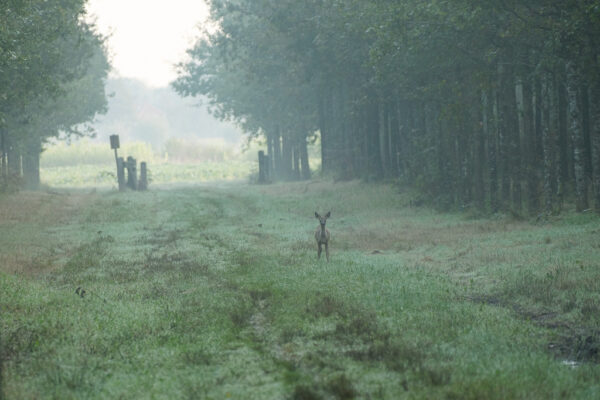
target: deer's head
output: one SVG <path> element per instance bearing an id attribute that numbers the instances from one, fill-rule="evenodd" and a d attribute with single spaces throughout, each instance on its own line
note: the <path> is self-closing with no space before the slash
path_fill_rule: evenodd
<path id="1" fill-rule="evenodd" d="M 323 216 L 322 216 L 316 212 L 315 213 L 315 217 L 320 220 L 319 221 L 322 227 L 324 227 L 328 218 L 330 217 L 331 213 L 332 212 L 326 212 L 328 213 Z"/>

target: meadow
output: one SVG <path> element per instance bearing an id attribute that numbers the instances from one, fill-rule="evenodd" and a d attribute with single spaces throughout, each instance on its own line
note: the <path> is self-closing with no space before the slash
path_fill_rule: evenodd
<path id="1" fill-rule="evenodd" d="M 426 207 L 410 207 L 411 195 L 392 185 L 319 181 L 258 186 L 239 183 L 223 183 L 135 193 L 110 190 L 63 190 L 7 195 L 0 198 L 0 392 L 8 399 L 34 398 L 371 399 L 600 399 L 600 218 L 590 213 L 578 214 L 567 211 L 560 216 L 536 220 L 519 220 L 503 215 L 481 218 L 462 213 L 439 213 Z M 331 261 L 318 260 L 313 235 L 317 222 L 313 212 L 332 211 L 328 224 L 331 235 Z"/>
<path id="2" fill-rule="evenodd" d="M 218 140 L 190 141 L 170 140 L 162 151 L 158 151 L 146 143 L 138 142 L 124 143 L 119 151 L 119 155 L 125 158 L 130 155 L 139 162 L 146 161 L 148 168 L 148 178 L 151 185 L 184 184 L 213 181 L 248 180 L 248 177 L 257 173 L 256 153 L 258 146 L 254 143 L 250 151 L 243 152 L 235 146 Z M 95 143 L 85 139 L 69 145 L 59 142 L 48 146 L 42 154 L 40 175 L 43 184 L 55 188 L 116 188 L 116 169 L 114 155 L 107 144 Z"/>

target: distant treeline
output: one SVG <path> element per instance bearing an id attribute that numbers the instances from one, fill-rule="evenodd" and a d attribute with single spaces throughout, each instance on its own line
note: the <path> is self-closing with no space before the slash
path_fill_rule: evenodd
<path id="1" fill-rule="evenodd" d="M 40 155 L 43 141 L 62 132 L 66 136 L 88 134 L 90 129 L 85 123 L 91 121 L 96 114 L 105 110 L 106 102 L 104 83 L 109 67 L 102 39 L 93 25 L 85 22 L 85 0 L 48 1 L 44 0 L 14 1 L 0 2 L 0 191 L 18 187 L 23 179 L 27 187 L 36 188 L 39 184 Z"/>
<path id="2" fill-rule="evenodd" d="M 510 210 L 517 213 L 557 212 L 566 200 L 574 199 L 579 212 L 589 208 L 590 199 L 600 211 L 600 2 L 596 0 L 466 0 L 444 1 L 401 0 L 210 0 L 210 10 L 220 28 L 206 33 L 189 52 L 191 61 L 180 66 L 180 76 L 173 86 L 183 95 L 205 95 L 210 97 L 215 115 L 237 121 L 248 131 L 266 138 L 277 176 L 290 179 L 309 176 L 306 142 L 320 133 L 322 152 L 322 172 L 340 178 L 397 179 L 418 189 L 425 198 L 444 208 L 473 206 L 488 211 Z"/>

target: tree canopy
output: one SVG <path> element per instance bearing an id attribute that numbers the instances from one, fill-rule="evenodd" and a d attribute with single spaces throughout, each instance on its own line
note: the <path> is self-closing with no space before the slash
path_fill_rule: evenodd
<path id="1" fill-rule="evenodd" d="M 105 111 L 106 104 L 104 83 L 109 67 L 102 37 L 96 32 L 93 25 L 85 21 L 85 0 L 64 0 L 49 2 L 41 0 L 24 1 L 8 0 L 0 5 L 0 127 L 2 155 L 2 175 L 5 184 L 9 174 L 20 176 L 22 170 L 29 186 L 34 188 L 39 182 L 39 156 L 42 141 L 49 137 L 57 136 L 59 131 L 69 135 L 80 135 L 89 132 L 83 124 L 93 119 L 96 113 Z"/>
<path id="2" fill-rule="evenodd" d="M 307 177 L 294 156 L 302 159 L 306 140 L 316 134 L 321 138 L 322 172 L 342 178 L 395 179 L 414 187 L 426 198 L 443 207 L 477 207 L 484 210 L 511 210 L 520 214 L 524 207 L 531 213 L 558 211 L 566 196 L 574 195 L 579 211 L 588 208 L 588 188 L 593 188 L 596 205 L 600 209 L 600 86 L 599 79 L 600 3 L 596 0 L 475 1 L 415 0 L 210 0 L 210 11 L 216 27 L 206 31 L 189 53 L 190 61 L 180 65 L 179 78 L 172 84 L 181 95 L 208 95 L 216 116 L 237 121 L 247 132 L 266 137 L 274 168 L 282 178 Z"/>

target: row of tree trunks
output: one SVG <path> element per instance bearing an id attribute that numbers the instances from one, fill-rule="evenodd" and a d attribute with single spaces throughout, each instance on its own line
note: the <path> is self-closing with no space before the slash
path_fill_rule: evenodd
<path id="1" fill-rule="evenodd" d="M 517 67 L 505 63 L 490 76 L 492 83 L 485 89 L 473 87 L 471 95 L 468 88 L 459 88 L 461 102 L 445 103 L 444 98 L 456 97 L 450 88 L 447 96 L 418 101 L 404 99 L 397 93 L 391 94 L 385 90 L 354 102 L 343 97 L 349 93 L 342 88 L 322 88 L 318 108 L 319 126 L 321 135 L 323 172 L 337 177 L 390 178 L 415 186 L 444 207 L 474 207 L 494 212 L 501 211 L 533 215 L 560 212 L 566 195 L 573 196 L 578 212 L 589 208 L 588 197 L 591 193 L 597 208 L 600 212 L 600 84 L 586 88 L 575 64 L 569 63 L 553 70 L 537 71 L 528 66 Z"/>
<path id="2" fill-rule="evenodd" d="M 22 158 L 22 165 L 24 185 L 27 190 L 37 190 L 40 185 L 40 157 L 42 149 L 41 139 L 38 135 L 28 140 L 27 148 L 24 152 Z"/>
<path id="3" fill-rule="evenodd" d="M 577 211 L 582 211 L 588 208 L 587 190 L 585 166 L 584 139 L 584 135 L 582 125 L 579 86 L 579 73 L 576 66 L 572 61 L 567 64 L 567 96 L 571 138 L 573 145 L 573 159 L 575 179 L 575 185 L 576 207 Z"/>
<path id="4" fill-rule="evenodd" d="M 11 143 L 10 137 L 4 129 L 0 133 L 0 138 L 1 172 L 2 182 L 0 182 L 0 189 L 10 184 L 18 184 L 22 182 L 25 188 L 29 190 L 37 190 L 40 185 L 40 171 L 41 139 L 38 137 L 29 138 L 24 144 L 26 149 L 21 153 L 21 148 L 15 144 Z"/>
<path id="5" fill-rule="evenodd" d="M 551 79 L 546 78 L 542 84 L 540 93 L 541 97 L 540 117 L 539 122 L 542 132 L 543 164 L 543 190 L 545 203 L 544 205 L 545 211 L 548 215 L 553 212 L 553 171 L 553 165 L 555 161 L 551 137 L 552 121 L 551 115 L 553 91 L 553 85 Z"/>
<path id="6" fill-rule="evenodd" d="M 267 149 L 270 163 L 269 167 L 272 172 L 271 178 L 277 180 L 290 180 L 311 179 L 306 133 L 302 130 L 296 135 L 290 133 L 282 135 L 279 128 L 275 128 L 272 133 L 267 133 Z"/>

